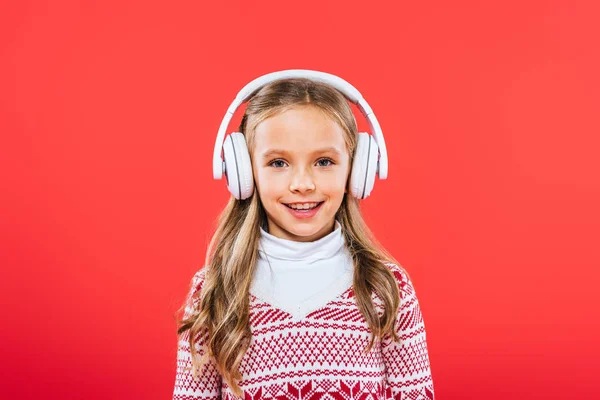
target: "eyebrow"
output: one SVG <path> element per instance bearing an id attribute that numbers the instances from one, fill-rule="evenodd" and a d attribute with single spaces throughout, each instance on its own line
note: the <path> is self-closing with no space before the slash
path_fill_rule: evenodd
<path id="1" fill-rule="evenodd" d="M 265 159 L 278 155 L 287 155 L 290 153 L 285 150 L 277 149 L 269 149 L 262 154 L 262 158 Z M 318 149 L 312 152 L 311 154 L 313 154 L 332 153 L 336 155 L 341 156 L 341 152 L 335 147 L 328 147 L 326 148 Z"/>

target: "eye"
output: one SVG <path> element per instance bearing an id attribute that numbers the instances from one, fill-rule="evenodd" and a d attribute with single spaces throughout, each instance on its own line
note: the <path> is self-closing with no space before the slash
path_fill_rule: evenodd
<path id="1" fill-rule="evenodd" d="M 331 159 L 325 158 L 324 158 L 317 161 L 317 164 L 319 164 L 319 166 L 326 167 L 333 165 L 334 163 Z M 323 164 L 324 163 L 326 164 Z"/>
<path id="2" fill-rule="evenodd" d="M 268 165 L 277 168 L 281 168 L 285 167 L 286 163 L 282 160 L 279 159 L 271 161 Z"/>

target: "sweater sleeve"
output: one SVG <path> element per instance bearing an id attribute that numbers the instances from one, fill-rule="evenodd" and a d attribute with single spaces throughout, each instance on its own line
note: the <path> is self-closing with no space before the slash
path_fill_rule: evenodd
<path id="1" fill-rule="evenodd" d="M 406 272 L 400 267 L 393 265 L 391 269 L 399 285 L 401 301 L 396 322 L 396 330 L 401 342 L 394 342 L 389 336 L 382 341 L 382 350 L 383 360 L 385 364 L 387 385 L 386 392 L 386 399 L 401 400 L 405 399 L 420 400 L 434 400 L 434 391 L 427 346 L 425 326 L 418 300 L 412 283 Z"/>
<path id="2" fill-rule="evenodd" d="M 174 384 L 173 400 L 190 400 L 194 399 L 211 400 L 216 400 L 221 398 L 221 377 L 217 370 L 213 361 L 209 360 L 200 368 L 195 378 L 192 373 L 192 367 L 191 354 L 189 342 L 189 330 L 179 335 L 178 342 L 175 385 Z M 205 270 L 204 268 L 195 274 L 192 279 L 191 288 L 186 300 L 183 319 L 186 319 L 190 317 L 198 304 L 199 298 L 199 293 L 204 282 Z M 203 341 L 199 336 L 195 342 L 195 348 L 198 352 L 200 358 L 204 353 Z"/>

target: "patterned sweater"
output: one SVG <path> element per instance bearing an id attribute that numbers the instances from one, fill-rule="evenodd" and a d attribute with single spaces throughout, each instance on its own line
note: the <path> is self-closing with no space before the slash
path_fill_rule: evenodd
<path id="1" fill-rule="evenodd" d="M 400 289 L 401 303 L 397 317 L 396 329 L 402 341 L 396 343 L 388 337 L 378 343 L 366 354 L 364 350 L 369 342 L 371 332 L 357 306 L 352 287 L 323 306 L 302 318 L 295 317 L 250 294 L 250 320 L 252 336 L 250 345 L 240 364 L 242 379 L 239 383 L 246 400 L 272 399 L 277 400 L 315 400 L 326 399 L 339 400 L 362 399 L 410 400 L 435 399 L 427 346 L 424 322 L 414 288 L 407 273 L 398 265 L 386 264 L 394 274 Z M 179 337 L 176 373 L 173 400 L 209 399 L 237 399 L 210 360 L 200 370 L 197 379 L 192 376 L 188 330 Z M 197 302 L 197 292 L 201 290 L 206 270 L 201 268 L 192 279 L 192 289 L 188 296 L 183 318 L 189 318 Z M 377 310 L 381 313 L 383 303 L 374 294 L 372 298 Z M 199 355 L 203 354 L 202 342 L 199 337 L 195 342 Z"/>

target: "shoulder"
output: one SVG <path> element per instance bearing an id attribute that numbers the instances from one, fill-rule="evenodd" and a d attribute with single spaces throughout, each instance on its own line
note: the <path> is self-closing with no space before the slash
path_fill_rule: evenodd
<path id="1" fill-rule="evenodd" d="M 387 261 L 381 261 L 390 271 L 394 277 L 398 285 L 401 296 L 410 296 L 414 295 L 414 288 L 410 277 L 408 273 L 404 267 L 399 264 L 394 263 Z"/>
<path id="2" fill-rule="evenodd" d="M 203 285 L 206 278 L 207 268 L 208 267 L 203 267 L 195 273 L 192 278 L 190 284 L 191 290 L 192 292 L 196 292 L 200 291 L 200 290 Z"/>
<path id="3" fill-rule="evenodd" d="M 188 293 L 186 303 L 186 314 L 192 313 L 197 306 L 200 299 L 201 291 L 203 286 L 206 279 L 207 267 L 203 267 L 195 273 L 191 279 Z"/>

